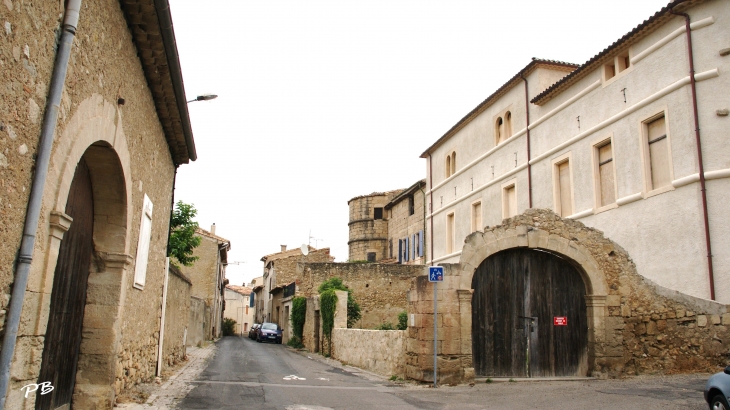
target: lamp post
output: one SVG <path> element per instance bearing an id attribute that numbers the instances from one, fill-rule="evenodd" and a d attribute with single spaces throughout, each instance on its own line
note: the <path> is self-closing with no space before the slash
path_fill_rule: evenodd
<path id="1" fill-rule="evenodd" d="M 200 95 L 195 98 L 191 100 L 187 101 L 187 103 L 189 103 L 197 101 L 205 101 L 212 100 L 218 97 L 217 95 L 213 94 L 203 94 L 205 95 Z"/>

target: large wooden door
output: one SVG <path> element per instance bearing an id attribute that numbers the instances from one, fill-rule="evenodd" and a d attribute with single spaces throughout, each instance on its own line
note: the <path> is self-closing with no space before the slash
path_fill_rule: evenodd
<path id="1" fill-rule="evenodd" d="M 50 310 L 42 360 L 41 370 L 38 383 L 51 382 L 54 388 L 52 392 L 41 396 L 39 388 L 36 399 L 36 409 L 47 409 L 68 408 L 72 398 L 79 352 L 88 278 L 93 248 L 93 200 L 90 175 L 86 162 L 82 159 L 77 166 L 69 193 L 65 213 L 73 218 L 70 228 L 65 234 L 60 246 L 58 259 L 55 271 Z"/>
<path id="2" fill-rule="evenodd" d="M 539 377 L 579 375 L 585 368 L 587 340 L 587 323 L 585 301 L 585 286 L 577 269 L 566 260 L 550 253 L 531 249 L 520 248 L 504 251 L 493 255 L 481 263 L 473 276 L 472 325 L 473 361 L 476 374 L 484 376 Z M 554 325 L 555 317 L 567 317 L 567 326 Z"/>

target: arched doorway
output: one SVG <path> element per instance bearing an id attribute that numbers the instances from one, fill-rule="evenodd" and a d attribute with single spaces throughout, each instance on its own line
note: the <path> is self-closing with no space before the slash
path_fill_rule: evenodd
<path id="1" fill-rule="evenodd" d="M 577 267 L 568 259 L 540 249 L 519 247 L 505 250 L 491 255 L 478 266 L 472 278 L 472 347 L 474 372 L 481 376 L 537 377 L 562 376 L 586 376 L 587 370 L 588 321 L 585 297 L 587 288 Z M 567 318 L 564 326 L 561 318 Z"/>
<path id="2" fill-rule="evenodd" d="M 72 398 L 79 352 L 88 280 L 93 249 L 94 204 L 90 171 L 83 157 L 76 168 L 69 192 L 65 213 L 73 220 L 60 245 L 58 259 L 55 270 L 52 295 L 39 379 L 45 382 L 50 382 L 54 389 L 46 394 L 37 393 L 36 409 L 54 409 L 70 403 Z"/>
<path id="3" fill-rule="evenodd" d="M 124 165 L 117 150 L 108 141 L 96 140 L 75 156 L 72 149 L 68 162 L 75 161 L 75 167 L 67 167 L 58 175 L 61 182 L 55 210 L 51 212 L 51 225 L 55 218 L 64 220 L 67 227 L 59 242 L 51 241 L 48 256 L 53 258 L 53 272 L 49 311 L 38 382 L 51 382 L 55 389 L 50 393 L 36 396 L 36 409 L 77 408 L 111 407 L 114 401 L 114 381 L 120 330 L 119 320 L 124 300 L 125 273 L 131 264 L 131 257 L 125 253 L 128 225 L 128 185 L 125 181 Z"/>

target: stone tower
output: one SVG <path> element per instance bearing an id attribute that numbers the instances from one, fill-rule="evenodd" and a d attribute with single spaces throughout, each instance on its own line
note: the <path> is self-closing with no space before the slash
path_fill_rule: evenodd
<path id="1" fill-rule="evenodd" d="M 395 190 L 386 192 L 376 192 L 369 195 L 358 196 L 348 200 L 349 210 L 349 237 L 348 244 L 349 250 L 348 261 L 360 260 L 368 260 L 374 262 L 388 257 L 388 226 L 385 205 L 402 190 Z"/>

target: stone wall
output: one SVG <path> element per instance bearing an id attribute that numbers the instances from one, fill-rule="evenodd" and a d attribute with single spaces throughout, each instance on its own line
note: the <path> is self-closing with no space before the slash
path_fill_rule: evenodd
<path id="1" fill-rule="evenodd" d="M 397 315 L 407 308 L 407 293 L 411 283 L 411 279 L 422 274 L 424 267 L 417 265 L 401 265 L 370 263 L 307 263 L 297 265 L 297 294 L 308 297 L 317 295 L 317 290 L 321 283 L 333 277 L 341 278 L 344 284 L 353 291 L 353 296 L 361 308 L 362 319 L 355 324 L 355 328 L 374 328 L 384 322 L 397 323 Z"/>
<path id="2" fill-rule="evenodd" d="M 681 294 L 658 286 L 639 275 L 633 262 L 627 252 L 596 229 L 587 227 L 579 222 L 562 218 L 548 210 L 531 209 L 513 218 L 504 220 L 502 224 L 467 236 L 460 264 L 445 264 L 445 278 L 437 293 L 439 308 L 437 321 L 438 333 L 439 378 L 443 382 L 466 380 L 473 378 L 471 332 L 471 283 L 475 269 L 489 256 L 502 250 L 521 247 L 545 250 L 571 260 L 580 270 L 586 285 L 586 301 L 589 329 L 587 355 L 587 375 L 598 377 L 614 377 L 646 373 L 713 372 L 720 366 L 726 365 L 730 352 L 730 309 L 726 305 Z M 408 377 L 424 381 L 431 381 L 433 345 L 433 288 L 425 276 L 413 280 L 408 309 L 415 319 L 408 329 L 406 368 Z"/>
<path id="3" fill-rule="evenodd" d="M 323 249 L 310 250 L 309 254 L 305 256 L 301 254 L 279 259 L 272 260 L 275 271 L 275 282 L 272 287 L 284 286 L 296 281 L 298 279 L 297 264 L 302 262 L 309 263 L 319 263 L 330 262 L 333 260 L 330 254 L 330 248 L 321 248 Z"/>
<path id="4" fill-rule="evenodd" d="M 62 215 L 75 166 L 81 157 L 91 151 L 104 152 L 106 161 L 90 163 L 96 213 L 94 239 L 97 252 L 90 277 L 75 396 L 77 406 L 111 407 L 115 394 L 139 382 L 151 380 L 154 375 L 161 308 L 161 292 L 165 269 L 166 244 L 174 168 L 169 149 L 129 28 L 118 2 L 111 0 L 84 0 L 61 102 L 28 285 L 26 292 L 7 403 L 7 408 L 32 408 L 35 396 L 25 401 L 19 387 L 37 381 L 51 297 L 57 247 L 63 235 Z M 0 152 L 0 184 L 3 194 L 0 204 L 0 240 L 4 245 L 0 251 L 0 315 L 5 313 L 13 280 L 15 261 L 20 242 L 50 77 L 56 53 L 56 36 L 60 28 L 63 2 L 34 2 L 6 0 L 0 6 L 0 20 L 5 24 L 0 45 Z M 133 288 L 134 266 L 144 194 L 150 198 L 154 206 L 146 283 L 143 289 Z M 125 105 L 117 105 L 118 98 L 125 98 Z M 110 201 L 100 201 L 103 192 Z"/>
<path id="5" fill-rule="evenodd" d="M 344 363 L 388 377 L 395 375 L 405 377 L 405 349 L 406 331 L 394 330 L 372 330 L 337 328 L 332 332 L 332 357 Z"/>
<path id="6" fill-rule="evenodd" d="M 171 266 L 168 280 L 168 284 L 165 319 L 165 329 L 163 343 L 163 351 L 162 358 L 163 368 L 167 366 L 172 366 L 180 361 L 185 359 L 186 353 L 186 345 L 188 322 L 190 311 L 190 291 L 192 284 L 188 278 L 187 278 L 173 266 Z"/>
<path id="7" fill-rule="evenodd" d="M 199 298 L 191 296 L 190 301 L 187 342 L 187 346 L 197 346 L 204 341 L 207 340 L 207 335 L 206 330 L 209 326 L 210 307 L 206 305 L 205 301 Z"/>

